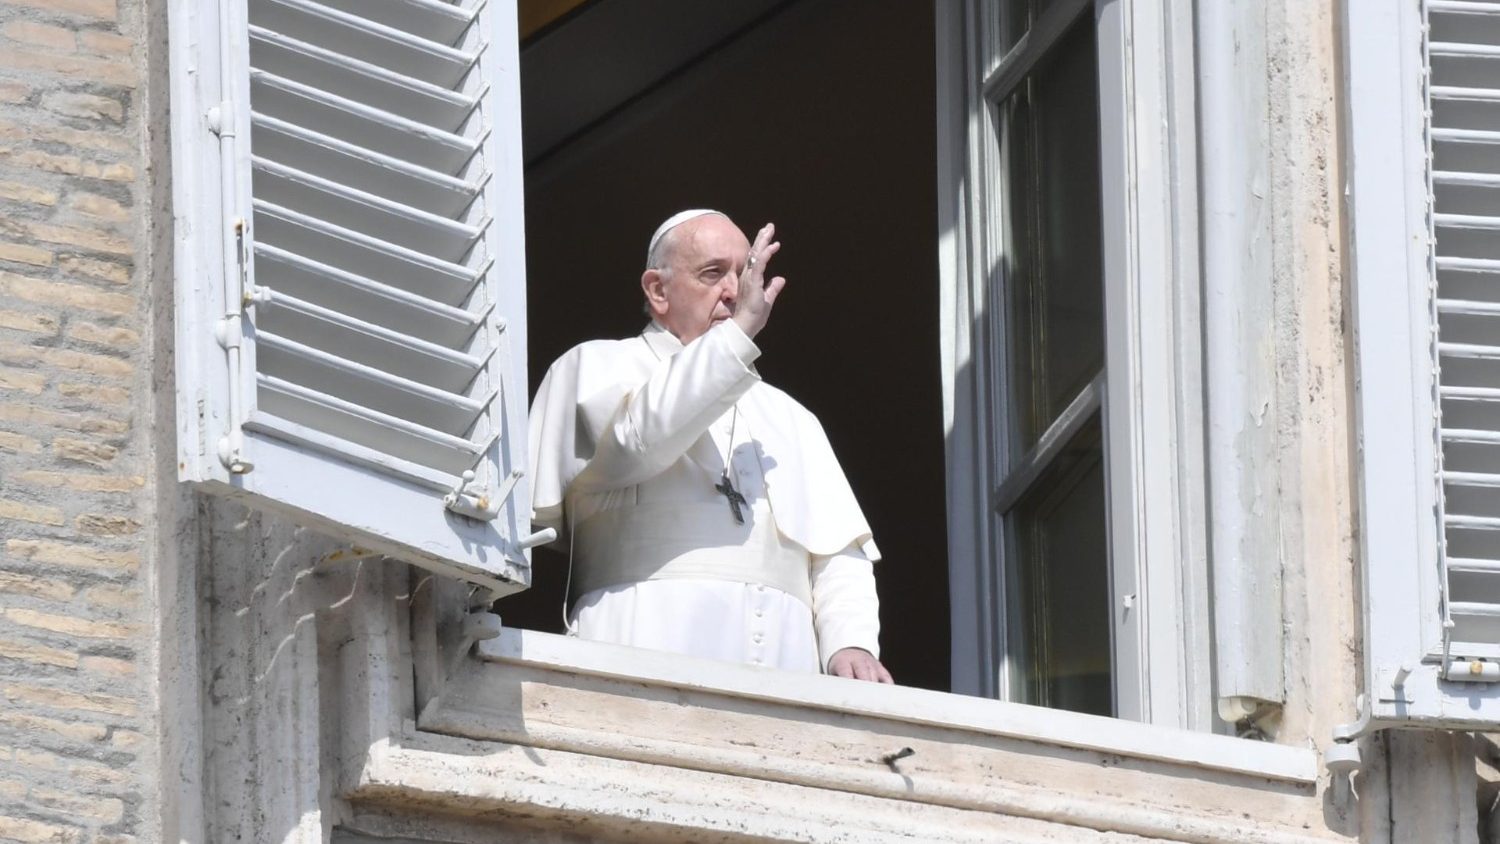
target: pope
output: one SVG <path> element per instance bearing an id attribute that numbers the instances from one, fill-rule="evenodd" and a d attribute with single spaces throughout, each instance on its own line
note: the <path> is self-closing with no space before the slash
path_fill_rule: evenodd
<path id="1" fill-rule="evenodd" d="M 666 219 L 651 239 L 641 285 L 651 323 L 635 338 L 588 341 L 568 351 L 549 368 L 532 405 L 529 441 L 534 524 L 556 528 L 571 554 L 569 628 L 584 638 L 784 669 L 889 683 L 893 680 L 878 658 L 878 606 L 872 564 L 880 558 L 869 527 L 817 419 L 796 400 L 762 380 L 752 364 L 762 353 L 756 342 L 787 282 L 779 276 L 766 280 L 766 269 L 781 247 L 768 223 L 752 242 L 723 213 L 699 208 Z"/>

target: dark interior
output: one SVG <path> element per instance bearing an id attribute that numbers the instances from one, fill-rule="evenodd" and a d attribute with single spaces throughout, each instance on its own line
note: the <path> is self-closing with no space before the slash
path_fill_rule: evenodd
<path id="1" fill-rule="evenodd" d="M 822 420 L 870 522 L 885 559 L 878 565 L 884 661 L 902 684 L 945 690 L 949 687 L 949 623 L 938 322 L 934 31 L 931 5 L 907 0 L 593 0 L 531 35 L 521 45 L 525 133 L 530 384 L 535 387 L 552 359 L 584 339 L 631 336 L 644 327 L 639 282 L 649 233 L 669 214 L 688 207 L 718 207 L 748 232 L 774 220 L 783 247 L 773 266 L 789 285 L 759 343 L 761 375 L 803 402 Z M 507 625 L 559 631 L 566 558 L 543 551 L 537 553 L 533 589 L 499 605 Z"/>

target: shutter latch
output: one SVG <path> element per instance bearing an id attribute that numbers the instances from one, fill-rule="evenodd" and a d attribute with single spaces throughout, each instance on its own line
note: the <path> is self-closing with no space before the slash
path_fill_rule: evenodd
<path id="1" fill-rule="evenodd" d="M 1489 683 L 1500 682 L 1500 662 L 1496 662 L 1473 659 L 1448 659 L 1444 661 L 1443 679 L 1452 682 L 1466 682 Z"/>
<path id="2" fill-rule="evenodd" d="M 493 496 L 484 490 L 470 489 L 475 476 L 472 470 L 463 471 L 461 480 L 443 499 L 444 506 L 451 511 L 467 517 L 483 521 L 491 521 L 497 518 L 506 501 L 514 491 L 517 483 L 524 473 L 518 469 L 511 473 L 501 485 L 500 489 Z"/>
<path id="3" fill-rule="evenodd" d="M 508 500 L 513 494 L 519 481 L 524 475 L 523 470 L 517 469 L 509 474 L 494 494 L 469 488 L 475 477 L 473 470 L 463 472 L 461 480 L 443 499 L 444 506 L 454 513 L 482 521 L 492 521 L 497 518 Z M 518 539 L 514 544 L 517 551 L 523 551 L 539 545 L 554 541 L 557 537 L 555 529 L 549 527 Z"/>

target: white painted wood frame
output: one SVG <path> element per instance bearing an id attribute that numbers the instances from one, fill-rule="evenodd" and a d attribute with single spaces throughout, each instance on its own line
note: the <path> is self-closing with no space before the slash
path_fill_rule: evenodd
<path id="1" fill-rule="evenodd" d="M 1106 321 L 1105 436 L 1109 507 L 1117 712 L 1124 718 L 1198 729 L 1211 728 L 1207 582 L 1203 502 L 1201 359 L 1198 283 L 1191 4 L 1177 0 L 1101 0 L 1094 5 L 1099 53 Z M 989 461 L 1003 437 L 992 394 L 1006 367 L 987 288 L 998 282 L 1001 226 L 994 195 L 1003 176 L 982 82 L 998 61 L 985 53 L 975 3 L 961 10 L 938 4 L 941 329 L 947 439 L 953 674 L 955 691 L 1004 697 L 1003 546 L 991 504 L 1000 471 Z"/>

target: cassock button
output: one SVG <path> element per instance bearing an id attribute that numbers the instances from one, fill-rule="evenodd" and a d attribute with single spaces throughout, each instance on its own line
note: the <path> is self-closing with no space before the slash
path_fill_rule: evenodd
<path id="1" fill-rule="evenodd" d="M 758 645 L 763 643 L 763 636 L 760 634 L 755 634 L 752 638 L 753 642 Z"/>

